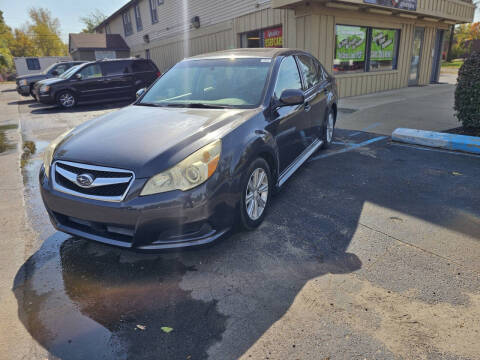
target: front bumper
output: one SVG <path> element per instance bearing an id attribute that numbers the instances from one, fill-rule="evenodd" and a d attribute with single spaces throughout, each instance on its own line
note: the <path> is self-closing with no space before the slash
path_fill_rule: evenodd
<path id="1" fill-rule="evenodd" d="M 39 91 L 39 87 L 34 87 L 34 88 L 33 92 L 37 100 L 38 101 L 44 104 L 51 105 L 55 104 L 56 102 L 54 97 L 49 93 L 42 93 Z"/>
<path id="2" fill-rule="evenodd" d="M 215 241 L 229 230 L 233 223 L 236 205 L 227 203 L 232 194 L 227 189 L 227 184 L 213 187 L 208 181 L 200 186 L 187 192 L 175 191 L 142 197 L 138 195 L 146 179 L 136 179 L 124 201 L 120 202 L 106 202 L 79 197 L 57 191 L 52 188 L 51 183 L 44 175 L 43 166 L 39 176 L 42 198 L 52 223 L 57 230 L 79 237 L 121 247 L 139 250 L 160 250 L 202 245 Z"/>
<path id="3" fill-rule="evenodd" d="M 16 89 L 18 94 L 22 95 L 23 96 L 30 96 L 30 86 L 28 85 L 21 85 L 23 86 L 17 85 Z"/>

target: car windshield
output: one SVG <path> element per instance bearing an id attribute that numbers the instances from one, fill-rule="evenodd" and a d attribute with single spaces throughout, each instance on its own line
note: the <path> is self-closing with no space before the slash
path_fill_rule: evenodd
<path id="1" fill-rule="evenodd" d="M 136 105 L 155 106 L 200 107 L 257 107 L 261 100 L 267 77 L 272 61 L 268 58 L 229 58 L 227 59 L 216 59 L 186 60 L 179 63 L 161 77 Z"/>
<path id="2" fill-rule="evenodd" d="M 77 65 L 72 67 L 57 77 L 64 79 L 67 79 L 75 72 L 80 68 L 80 65 Z"/>
<path id="3" fill-rule="evenodd" d="M 55 63 L 51 65 L 45 69 L 42 73 L 45 75 L 49 73 L 50 70 L 51 72 L 51 68 L 52 69 L 59 63 Z"/>

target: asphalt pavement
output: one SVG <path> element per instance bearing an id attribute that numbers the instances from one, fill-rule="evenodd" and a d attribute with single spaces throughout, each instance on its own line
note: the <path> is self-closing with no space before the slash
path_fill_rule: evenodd
<path id="1" fill-rule="evenodd" d="M 35 345 L 46 351 L 49 359 L 444 359 L 480 359 L 480 191 L 480 157 L 394 144 L 381 132 L 338 128 L 332 148 L 317 153 L 291 178 L 274 198 L 265 221 L 257 230 L 250 232 L 232 232 L 210 247 L 158 254 L 139 254 L 72 237 L 55 231 L 49 222 L 40 200 L 36 178 L 41 162 L 41 153 L 47 142 L 70 127 L 123 105 L 119 104 L 79 108 L 73 111 L 46 109 L 20 99 L 18 103 L 0 104 L 5 110 L 15 106 L 23 138 L 37 143 L 38 152 L 30 159 L 23 172 L 26 225 L 30 230 L 18 244 L 31 243 L 30 249 L 19 266 L 13 268 L 10 286 L 19 310 L 9 321 L 27 331 Z M 0 346 L 14 346 L 13 339 Z M 44 359 L 32 353 L 30 359 Z"/>

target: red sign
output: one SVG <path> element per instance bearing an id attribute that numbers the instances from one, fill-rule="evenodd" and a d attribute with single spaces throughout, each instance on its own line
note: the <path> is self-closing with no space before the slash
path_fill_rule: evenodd
<path id="1" fill-rule="evenodd" d="M 264 47 L 269 48 L 281 48 L 283 45 L 283 36 L 282 27 L 278 27 L 276 28 L 272 28 L 264 30 L 263 29 Z"/>

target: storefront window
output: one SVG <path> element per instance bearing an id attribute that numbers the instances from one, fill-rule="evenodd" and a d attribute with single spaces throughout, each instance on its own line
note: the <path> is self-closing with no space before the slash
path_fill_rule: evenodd
<path id="1" fill-rule="evenodd" d="M 241 47 L 246 48 L 257 48 L 261 47 L 270 48 L 279 48 L 283 47 L 283 35 L 282 26 L 248 32 L 241 35 Z"/>
<path id="2" fill-rule="evenodd" d="M 334 72 L 338 74 L 347 73 L 393 70 L 397 68 L 398 51 L 399 37 L 400 31 L 393 29 L 384 29 L 343 25 L 337 25 L 336 30 L 335 47 Z"/>
<path id="3" fill-rule="evenodd" d="M 373 28 L 371 31 L 370 56 L 370 71 L 392 70 L 396 68 L 396 64 L 398 45 L 397 47 L 399 30 L 383 29 L 379 29 Z"/>
<path id="4" fill-rule="evenodd" d="M 336 45 L 335 49 L 334 72 L 338 73 L 347 72 L 364 72 L 365 70 L 366 49 L 367 31 L 367 27 L 362 27 L 338 25 L 336 27 L 336 37 L 335 41 Z"/>

